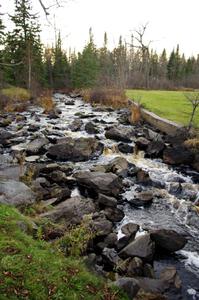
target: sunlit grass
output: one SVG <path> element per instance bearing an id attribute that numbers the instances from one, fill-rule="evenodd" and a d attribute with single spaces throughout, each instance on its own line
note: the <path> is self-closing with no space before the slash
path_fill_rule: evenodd
<path id="1" fill-rule="evenodd" d="M 192 108 L 191 104 L 187 101 L 184 95 L 187 92 L 177 91 L 168 91 L 146 90 L 127 90 L 126 93 L 128 98 L 137 100 L 140 99 L 140 103 L 144 105 L 145 108 L 164 118 L 165 118 L 183 125 L 188 125 Z M 194 126 L 199 127 L 199 108 L 195 116 L 194 122 Z"/>
<path id="2" fill-rule="evenodd" d="M 31 96 L 30 92 L 26 89 L 17 87 L 11 87 L 7 88 L 1 90 L 2 95 L 6 96 L 7 97 L 11 100 L 26 101 L 28 101 L 29 100 Z"/>

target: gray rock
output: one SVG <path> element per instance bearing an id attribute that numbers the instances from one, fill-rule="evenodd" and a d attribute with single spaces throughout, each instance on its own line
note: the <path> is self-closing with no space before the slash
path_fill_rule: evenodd
<path id="1" fill-rule="evenodd" d="M 48 212 L 41 215 L 39 216 L 48 218 L 54 221 L 55 222 L 62 221 L 67 224 L 79 224 L 82 220 L 85 215 L 88 215 L 94 213 L 95 209 L 95 207 L 92 200 L 91 199 L 87 199 L 80 197 L 72 197 L 63 202 L 58 205 L 52 210 Z"/>
<path id="2" fill-rule="evenodd" d="M 115 249 L 111 248 L 104 248 L 102 252 L 102 255 L 103 259 L 105 262 L 106 268 L 107 266 L 107 264 L 112 267 L 116 266 L 118 262 L 120 259 Z"/>
<path id="3" fill-rule="evenodd" d="M 121 179 L 116 175 L 112 173 L 95 172 L 85 171 L 81 171 L 74 174 L 74 175 L 79 185 L 95 191 L 95 192 L 104 194 L 109 196 L 113 196 L 117 197 L 120 192 L 121 194 L 123 188 Z"/>
<path id="4" fill-rule="evenodd" d="M 98 195 L 98 201 L 97 199 L 98 203 L 99 203 L 105 206 L 112 207 L 116 207 L 117 205 L 117 199 L 113 197 L 111 197 L 101 194 Z"/>
<path id="5" fill-rule="evenodd" d="M 95 134 L 99 133 L 99 129 L 97 128 L 93 122 L 88 122 L 85 126 L 85 131 L 90 134 Z"/>
<path id="6" fill-rule="evenodd" d="M 116 140 L 116 141 L 131 142 L 134 135 L 134 130 L 131 128 L 123 126 L 116 126 L 118 127 L 113 127 L 107 130 L 105 134 L 106 138 Z"/>
<path id="7" fill-rule="evenodd" d="M 74 132 L 80 130 L 83 124 L 83 121 L 79 119 L 75 119 L 69 126 L 69 129 Z"/>
<path id="8" fill-rule="evenodd" d="M 109 162 L 109 163 L 106 167 L 107 171 L 110 172 L 114 173 L 118 175 L 127 175 L 129 164 L 127 160 L 125 158 L 121 157 L 117 157 L 115 158 Z"/>
<path id="9" fill-rule="evenodd" d="M 5 181 L 1 180 L 0 183 L 0 203 L 16 206 L 24 205 L 28 205 L 34 203 L 36 199 L 36 197 L 32 190 L 22 182 L 11 180 L 7 180 Z"/>
<path id="10" fill-rule="evenodd" d="M 150 231 L 151 239 L 155 242 L 156 246 L 168 252 L 174 252 L 179 250 L 183 248 L 187 242 L 186 238 L 180 234 L 173 230 L 161 229 L 157 229 L 159 230 L 154 230 Z"/>
<path id="11" fill-rule="evenodd" d="M 104 213 L 107 219 L 113 222 L 119 222 L 123 219 L 125 215 L 123 211 L 121 209 L 114 207 L 107 207 L 104 211 Z"/>
<path id="12" fill-rule="evenodd" d="M 102 154 L 103 150 L 103 145 L 100 143 L 94 138 L 82 138 L 74 139 L 70 137 L 69 137 L 62 140 L 57 144 L 50 147 L 47 154 L 48 157 L 62 161 L 74 161 L 72 162 L 85 161 L 91 159 L 98 156 Z"/>
<path id="13" fill-rule="evenodd" d="M 123 225 L 121 229 L 122 233 L 128 236 L 133 234 L 134 235 L 136 234 L 139 229 L 139 225 L 132 223 L 128 223 L 124 225 Z"/>
<path id="14" fill-rule="evenodd" d="M 134 298 L 137 294 L 140 288 L 136 279 L 132 278 L 124 277 L 126 278 L 121 278 L 117 280 L 114 284 L 115 285 L 120 288 L 124 290 L 130 299 L 134 299 Z"/>
<path id="15" fill-rule="evenodd" d="M 149 234 L 145 234 L 145 235 L 137 237 L 136 239 L 119 252 L 119 256 L 123 258 L 134 257 L 138 257 L 146 261 L 151 261 L 153 257 L 155 250 L 155 244 L 151 239 Z"/>
<path id="16" fill-rule="evenodd" d="M 104 217 L 103 215 L 99 215 L 98 217 L 93 219 L 92 224 L 93 228 L 96 233 L 97 236 L 106 236 L 110 234 L 112 232 L 113 226 L 112 222 L 111 222 Z"/>
<path id="17" fill-rule="evenodd" d="M 42 153 L 44 150 L 44 146 L 45 146 L 49 143 L 48 139 L 44 138 L 38 138 L 32 141 L 27 145 L 26 152 L 31 155 L 34 155 Z"/>
<path id="18" fill-rule="evenodd" d="M 137 146 L 139 150 L 146 150 L 147 146 L 149 145 L 150 141 L 143 137 L 139 137 L 135 142 L 135 143 Z"/>
<path id="19" fill-rule="evenodd" d="M 138 193 L 134 195 L 134 198 L 129 201 L 132 205 L 137 206 L 146 206 L 152 203 L 153 197 L 153 193 L 149 191 L 145 191 Z"/>
<path id="20" fill-rule="evenodd" d="M 127 153 L 133 153 L 134 151 L 134 147 L 133 146 L 126 143 L 119 143 L 118 146 L 119 151 L 126 154 Z"/>

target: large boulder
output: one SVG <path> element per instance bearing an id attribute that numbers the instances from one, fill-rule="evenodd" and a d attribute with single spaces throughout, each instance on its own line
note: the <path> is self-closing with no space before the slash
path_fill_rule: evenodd
<path id="1" fill-rule="evenodd" d="M 113 127 L 107 130 L 105 134 L 106 138 L 116 140 L 116 141 L 131 142 L 134 135 L 134 130 L 131 128 L 123 126 L 116 126 L 118 127 Z"/>
<path id="2" fill-rule="evenodd" d="M 183 248 L 187 242 L 186 238 L 180 234 L 173 230 L 161 229 L 157 229 L 159 230 L 154 230 L 150 231 L 151 239 L 155 242 L 156 246 L 167 251 L 168 252 L 174 252 L 179 250 Z"/>
<path id="3" fill-rule="evenodd" d="M 93 122 L 88 122 L 85 126 L 85 131 L 90 134 L 95 134 L 99 133 L 99 130 Z"/>
<path id="4" fill-rule="evenodd" d="M 94 213 L 95 209 L 94 203 L 91 199 L 87 199 L 80 197 L 73 197 L 66 200 L 58 205 L 48 212 L 41 215 L 43 217 L 49 218 L 50 219 L 55 222 L 63 221 L 66 224 L 79 224 L 82 220 L 84 216 L 84 215 L 88 215 Z"/>
<path id="5" fill-rule="evenodd" d="M 119 256 L 123 258 L 134 257 L 138 257 L 146 261 L 151 261 L 153 257 L 155 249 L 155 243 L 151 240 L 150 235 L 151 234 L 147 234 L 138 237 L 119 252 Z"/>
<path id="6" fill-rule="evenodd" d="M 81 161 L 85 161 L 93 158 L 93 157 L 101 155 L 103 151 L 103 145 L 100 143 L 94 138 L 80 138 L 74 139 L 70 137 L 66 138 L 65 138 L 56 144 L 50 147 L 47 154 L 48 157 L 62 161 L 71 161 L 76 162 Z"/>
<path id="7" fill-rule="evenodd" d="M 159 141 L 153 140 L 155 141 L 151 141 L 148 145 L 146 151 L 147 155 L 151 157 L 157 157 L 157 156 L 161 155 L 165 147 L 165 145 L 163 141 Z"/>
<path id="8" fill-rule="evenodd" d="M 5 181 L 1 180 L 0 183 L 0 203 L 16 206 L 24 205 L 28 205 L 34 203 L 36 199 L 36 197 L 32 190 L 22 182 L 11 180 L 7 180 Z"/>
<path id="9" fill-rule="evenodd" d="M 10 143 L 10 139 L 14 137 L 14 135 L 10 132 L 6 130 L 1 130 L 0 133 L 0 145 L 1 143 L 4 147 L 5 146 Z"/>
<path id="10" fill-rule="evenodd" d="M 44 151 L 44 147 L 49 143 L 48 139 L 44 138 L 38 138 L 34 140 L 29 143 L 28 144 L 26 150 L 27 154 L 32 155 L 34 155 L 42 153 Z"/>
<path id="11" fill-rule="evenodd" d="M 121 157 L 117 157 L 113 159 L 112 159 L 106 167 L 106 169 L 109 173 L 110 172 L 114 173 L 118 175 L 123 175 L 123 176 L 127 175 L 129 164 L 127 160 L 125 158 Z"/>
<path id="12" fill-rule="evenodd" d="M 194 156 L 189 150 L 184 147 L 183 147 L 177 146 L 179 147 L 170 148 L 166 149 L 163 153 L 163 161 L 168 164 L 175 165 L 186 164 L 190 164 L 193 162 Z"/>
<path id="13" fill-rule="evenodd" d="M 122 191 L 122 182 L 120 178 L 116 175 L 112 173 L 95 172 L 85 171 L 81 171 L 74 174 L 75 179 L 76 178 L 77 182 L 80 186 L 84 187 L 97 193 L 101 193 L 106 195 L 111 196 L 117 197 Z"/>
<path id="14" fill-rule="evenodd" d="M 148 191 L 141 191 L 143 192 L 136 193 L 133 198 L 129 201 L 130 203 L 131 204 L 135 206 L 146 206 L 151 204 L 154 196 L 152 192 Z"/>

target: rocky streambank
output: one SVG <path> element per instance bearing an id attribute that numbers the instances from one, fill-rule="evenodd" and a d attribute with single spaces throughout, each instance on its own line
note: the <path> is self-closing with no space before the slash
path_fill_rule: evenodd
<path id="1" fill-rule="evenodd" d="M 30 206 L 38 202 L 48 209 L 39 216 L 46 218 L 67 228 L 72 225 L 80 225 L 85 216 L 89 214 L 89 223 L 95 235 L 88 245 L 85 261 L 92 271 L 110 278 L 112 282 L 125 290 L 131 299 L 143 292 L 149 295 L 156 295 L 156 299 L 199 299 L 198 280 L 199 274 L 197 268 L 199 264 L 199 240 L 198 236 L 199 224 L 198 208 L 199 196 L 199 179 L 197 155 L 183 146 L 184 135 L 180 133 L 177 137 L 170 137 L 162 134 L 147 124 L 131 125 L 129 121 L 130 112 L 126 109 L 114 110 L 110 108 L 93 107 L 84 103 L 80 97 L 73 98 L 65 95 L 55 94 L 56 111 L 46 116 L 39 107 L 32 107 L 26 112 L 14 114 L 1 114 L 0 119 L 0 202 L 16 206 Z M 56 229 L 46 239 L 51 240 L 60 238 L 65 232 Z"/>

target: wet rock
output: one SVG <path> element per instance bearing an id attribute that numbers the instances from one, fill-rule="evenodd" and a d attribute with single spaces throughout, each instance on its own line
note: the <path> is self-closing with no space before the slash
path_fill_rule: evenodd
<path id="1" fill-rule="evenodd" d="M 161 155 L 165 147 L 165 146 L 164 142 L 160 141 L 153 141 L 149 143 L 146 150 L 147 155 L 151 157 L 156 157 Z"/>
<path id="2" fill-rule="evenodd" d="M 168 252 L 174 252 L 179 250 L 183 248 L 187 242 L 186 238 L 175 231 L 173 230 L 161 229 L 157 229 L 159 230 L 154 230 L 150 231 L 151 239 L 155 242 L 156 246 L 157 247 L 162 249 Z"/>
<path id="3" fill-rule="evenodd" d="M 134 197 L 134 198 L 129 201 L 130 203 L 131 204 L 135 206 L 146 206 L 151 204 L 154 196 L 153 197 L 153 193 L 149 191 L 142 191 L 144 192 L 136 193 Z"/>
<path id="4" fill-rule="evenodd" d="M 0 183 L 0 203 L 16 206 L 24 205 L 28 205 L 34 203 L 36 199 L 35 195 L 30 188 L 23 183 L 18 181 L 10 180 L 1 180 Z"/>
<path id="5" fill-rule="evenodd" d="M 28 144 L 26 150 L 27 154 L 32 155 L 40 154 L 44 152 L 45 152 L 45 151 L 44 147 L 49 143 L 48 139 L 44 138 L 38 138 L 34 140 L 29 143 Z"/>
<path id="6" fill-rule="evenodd" d="M 164 280 L 158 279 L 149 278 L 143 277 L 137 277 L 136 279 L 139 287 L 146 292 L 153 293 L 160 293 L 160 294 L 165 292 L 168 288 L 168 286 Z"/>
<path id="7" fill-rule="evenodd" d="M 130 235 L 134 235 L 134 237 L 139 229 L 139 225 L 132 223 L 128 223 L 124 225 L 123 225 L 121 229 L 122 233 L 128 236 Z"/>
<path id="8" fill-rule="evenodd" d="M 131 142 L 134 135 L 134 130 L 131 128 L 123 126 L 116 126 L 118 127 L 113 127 L 107 130 L 105 133 L 106 138 L 116 140 L 116 141 Z"/>
<path id="9" fill-rule="evenodd" d="M 140 236 L 138 237 L 132 242 L 119 252 L 119 256 L 123 258 L 134 257 L 138 257 L 146 261 L 151 261 L 153 257 L 155 250 L 155 245 L 154 243 L 151 239 L 149 234 L 145 234 L 147 235 Z"/>
<path id="10" fill-rule="evenodd" d="M 183 147 L 176 147 L 172 148 L 169 148 L 165 150 L 164 149 L 163 156 L 163 161 L 168 164 L 175 165 L 185 164 L 189 164 L 193 162 L 194 157 L 193 153 L 192 153 L 187 149 Z"/>
<path id="11" fill-rule="evenodd" d="M 116 175 L 112 173 L 95 172 L 85 171 L 81 171 L 74 174 L 74 175 L 79 185 L 92 190 L 97 193 L 101 193 L 109 196 L 113 196 L 117 197 L 122 191 L 122 187 L 123 188 L 121 179 Z"/>
<path id="12" fill-rule="evenodd" d="M 98 203 L 99 203 L 105 206 L 110 207 L 116 207 L 117 205 L 117 199 L 113 197 L 111 197 L 101 194 L 98 195 L 98 201 L 97 199 Z"/>
<path id="13" fill-rule="evenodd" d="M 118 251 L 122 250 L 122 249 L 128 245 L 128 244 L 134 240 L 135 236 L 134 234 L 129 235 L 131 234 L 127 235 L 126 235 L 120 238 L 117 243 L 117 247 Z"/>
<path id="14" fill-rule="evenodd" d="M 112 248 L 116 246 L 117 240 L 117 234 L 113 232 L 111 233 L 105 237 L 104 241 L 103 241 L 105 245 L 104 249 L 106 247 L 111 248 L 112 246 Z"/>
<path id="15" fill-rule="evenodd" d="M 60 184 L 60 185 L 62 184 L 66 184 L 67 182 L 67 177 L 65 173 L 59 170 L 54 170 L 56 171 L 53 171 L 46 176 L 46 177 L 50 182 L 54 182 Z"/>
<path id="16" fill-rule="evenodd" d="M 30 163 L 37 162 L 39 160 L 40 156 L 34 155 L 35 156 L 31 156 L 25 157 L 25 161 Z"/>
<path id="17" fill-rule="evenodd" d="M 144 129 L 143 131 L 146 138 L 153 141 L 157 141 L 160 142 L 158 141 L 162 142 L 163 141 L 162 136 L 162 135 L 148 128 L 144 128 Z"/>
<path id="18" fill-rule="evenodd" d="M 54 202 L 54 205 L 59 203 L 71 197 L 71 190 L 67 187 L 61 188 L 57 185 L 55 185 L 51 188 L 50 193 L 50 198 L 54 198 L 58 199 Z"/>
<path id="19" fill-rule="evenodd" d="M 115 158 L 109 162 L 109 163 L 106 167 L 107 172 L 111 172 L 117 174 L 119 176 L 127 176 L 128 169 L 129 165 L 128 161 L 125 158 L 121 157 L 117 157 Z"/>
<path id="20" fill-rule="evenodd" d="M 0 127 L 5 127 L 9 126 L 12 122 L 12 119 L 8 118 L 0 118 Z"/>
<path id="21" fill-rule="evenodd" d="M 118 150 L 123 153 L 128 154 L 129 153 L 133 153 L 134 151 L 134 147 L 133 146 L 126 143 L 119 143 L 118 146 Z"/>
<path id="22" fill-rule="evenodd" d="M 144 265 L 143 270 L 143 277 L 154 278 L 155 278 L 155 272 L 152 266 L 151 265 L 147 263 L 147 264 Z"/>
<path id="23" fill-rule="evenodd" d="M 48 218 L 55 222 L 59 222 L 61 221 L 66 224 L 80 224 L 80 223 L 85 215 L 88 215 L 94 213 L 95 209 L 95 207 L 92 200 L 91 199 L 87 199 L 80 197 L 73 197 L 66 200 L 58 205 L 52 210 L 48 212 L 41 215 L 39 216 L 43 217 Z"/>
<path id="24" fill-rule="evenodd" d="M 32 132 L 36 132 L 40 130 L 40 126 L 39 125 L 31 124 L 30 126 L 29 124 L 28 131 Z"/>
<path id="25" fill-rule="evenodd" d="M 139 150 L 146 150 L 147 147 L 150 143 L 150 141 L 143 137 L 138 137 L 140 138 L 136 139 L 135 143 L 137 146 Z"/>
<path id="26" fill-rule="evenodd" d="M 144 170 L 140 170 L 142 169 L 138 170 L 136 176 L 137 174 L 137 182 L 145 185 L 151 185 L 152 183 L 152 181 L 150 177 L 148 172 Z"/>
<path id="27" fill-rule="evenodd" d="M 124 109 L 124 110 L 120 112 L 120 115 L 118 119 L 116 120 L 120 121 L 118 122 L 124 125 L 130 125 L 130 121 L 129 121 L 131 113 L 129 110 L 130 109 Z"/>
<path id="28" fill-rule="evenodd" d="M 108 207 L 110 208 L 106 208 L 104 211 L 104 213 L 107 219 L 113 222 L 119 222 L 123 219 L 125 215 L 123 211 L 121 209 L 113 207 Z"/>
<path id="29" fill-rule="evenodd" d="M 90 134 L 95 134 L 99 133 L 99 129 L 97 128 L 93 122 L 88 122 L 85 126 L 85 131 Z"/>
<path id="30" fill-rule="evenodd" d="M 74 161 L 72 162 L 85 161 L 91 159 L 98 156 L 102 154 L 103 150 L 103 145 L 100 143 L 94 138 L 80 138 L 74 139 L 69 137 L 61 141 L 57 144 L 50 147 L 47 154 L 48 157 L 62 161 Z"/>
<path id="31" fill-rule="evenodd" d="M 69 129 L 74 132 L 79 131 L 81 128 L 83 124 L 83 121 L 79 119 L 75 119 L 69 126 Z"/>
<path id="32" fill-rule="evenodd" d="M 132 278 L 125 277 L 118 279 L 115 283 L 114 281 L 114 285 L 121 289 L 123 289 L 127 295 L 128 295 L 129 299 L 134 299 L 134 298 L 137 294 L 140 288 L 136 279 Z"/>

